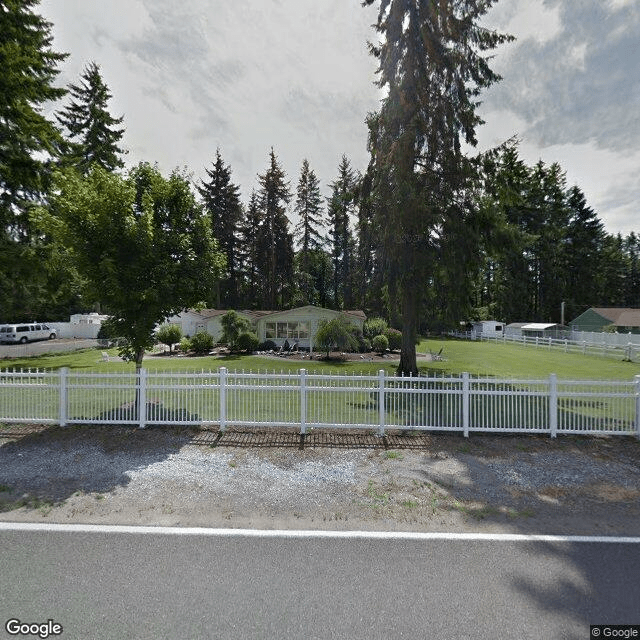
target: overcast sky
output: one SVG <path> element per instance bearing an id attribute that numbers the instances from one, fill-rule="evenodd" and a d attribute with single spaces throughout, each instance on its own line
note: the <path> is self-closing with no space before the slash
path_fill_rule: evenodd
<path id="1" fill-rule="evenodd" d="M 344 153 L 356 169 L 365 170 L 367 162 L 365 115 L 377 109 L 381 93 L 374 85 L 375 60 L 367 54 L 366 41 L 375 37 L 372 28 L 378 7 L 362 8 L 357 0 L 42 0 L 39 12 L 53 24 L 54 48 L 71 54 L 61 67 L 59 85 L 76 82 L 88 62 L 97 61 L 113 96 L 109 109 L 114 116 L 124 115 L 126 158 L 128 166 L 143 160 L 158 163 L 163 172 L 185 165 L 197 180 L 211 164 L 218 146 L 246 200 L 267 166 L 272 145 L 295 191 L 302 161 L 306 157 L 320 179 L 325 195 Z M 517 36 L 517 42 L 499 48 L 492 64 L 504 80 L 484 94 L 481 113 L 487 123 L 478 131 L 480 148 L 491 147 L 517 134 L 521 139 L 520 153 L 529 164 L 559 162 L 567 174 L 568 185 L 578 184 L 611 233 L 640 231 L 637 204 L 640 200 L 640 0 L 500 0 L 485 18 L 485 25 Z"/>

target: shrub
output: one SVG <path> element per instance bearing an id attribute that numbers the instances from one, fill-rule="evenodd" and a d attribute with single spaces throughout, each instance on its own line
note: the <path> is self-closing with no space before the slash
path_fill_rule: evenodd
<path id="1" fill-rule="evenodd" d="M 400 331 L 390 328 L 389 328 L 383 333 L 387 338 L 390 350 L 400 350 L 402 345 L 402 334 Z"/>
<path id="2" fill-rule="evenodd" d="M 209 334 L 202 331 L 195 334 L 191 339 L 191 347 L 195 353 L 200 354 L 206 354 L 212 349 L 214 344 L 213 337 Z"/>
<path id="3" fill-rule="evenodd" d="M 271 340 L 267 340 L 259 344 L 258 349 L 258 350 L 263 351 L 273 351 L 277 350 L 277 345 Z"/>
<path id="4" fill-rule="evenodd" d="M 363 333 L 367 338 L 372 339 L 378 335 L 384 334 L 388 327 L 387 321 L 382 318 L 378 317 L 374 317 L 369 319 L 365 321 L 363 328 Z"/>
<path id="5" fill-rule="evenodd" d="M 248 331 L 243 331 L 238 337 L 236 343 L 237 348 L 242 351 L 250 352 L 257 351 L 259 344 L 259 340 L 256 334 Z"/>
<path id="6" fill-rule="evenodd" d="M 185 336 L 180 340 L 179 344 L 179 348 L 181 352 L 186 353 L 191 349 L 191 340 L 187 337 Z"/>
<path id="7" fill-rule="evenodd" d="M 315 337 L 315 342 L 319 350 L 326 351 L 328 357 L 332 348 L 336 348 L 345 351 L 353 351 L 357 349 L 358 343 L 352 332 L 351 325 L 345 318 L 339 316 L 330 321 L 322 320 Z"/>
<path id="8" fill-rule="evenodd" d="M 366 337 L 362 339 L 362 351 L 363 353 L 367 353 L 371 351 L 372 349 L 372 343 L 370 339 Z"/>
<path id="9" fill-rule="evenodd" d="M 156 333 L 156 337 L 159 342 L 170 347 L 170 353 L 173 349 L 173 345 L 179 343 L 182 337 L 182 332 L 180 326 L 171 324 L 165 324 L 160 327 Z"/>
<path id="10" fill-rule="evenodd" d="M 239 349 L 237 342 L 240 335 L 246 332 L 250 332 L 250 323 L 245 319 L 238 315 L 236 311 L 230 310 L 221 319 L 221 324 L 223 328 L 222 342 L 226 343 L 231 352 Z"/>
<path id="11" fill-rule="evenodd" d="M 372 341 L 372 346 L 374 351 L 381 354 L 385 352 L 389 347 L 389 342 L 387 337 L 383 334 L 379 334 L 374 337 Z"/>

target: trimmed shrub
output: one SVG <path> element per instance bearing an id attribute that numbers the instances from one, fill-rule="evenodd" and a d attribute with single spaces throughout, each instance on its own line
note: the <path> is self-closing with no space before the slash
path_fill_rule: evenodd
<path id="1" fill-rule="evenodd" d="M 257 350 L 259 345 L 259 340 L 256 334 L 248 331 L 243 331 L 238 337 L 236 342 L 236 346 L 238 350 L 248 352 L 252 352 Z"/>
<path id="2" fill-rule="evenodd" d="M 372 341 L 372 347 L 374 351 L 381 354 L 385 352 L 389 347 L 389 342 L 387 337 L 383 334 L 379 334 L 374 337 Z"/>
<path id="3" fill-rule="evenodd" d="M 363 331 L 365 337 L 372 339 L 378 335 L 383 335 L 388 328 L 388 322 L 382 318 L 378 317 L 373 318 L 368 319 L 364 322 Z"/>
<path id="4" fill-rule="evenodd" d="M 201 331 L 195 334 L 191 339 L 191 347 L 193 351 L 197 354 L 205 354 L 209 352 L 213 347 L 214 343 L 212 336 L 205 332 Z"/>
<path id="5" fill-rule="evenodd" d="M 277 350 L 277 345 L 271 340 L 267 340 L 259 344 L 258 349 L 258 350 L 263 351 L 273 351 Z"/>
<path id="6" fill-rule="evenodd" d="M 390 328 L 389 328 L 383 333 L 387 338 L 390 350 L 400 350 L 402 345 L 402 334 L 400 331 Z"/>
<path id="7" fill-rule="evenodd" d="M 156 333 L 156 337 L 159 342 L 168 346 L 169 346 L 171 353 L 173 350 L 173 345 L 180 343 L 182 336 L 182 331 L 179 325 L 165 324 L 160 327 Z"/>
<path id="8" fill-rule="evenodd" d="M 185 336 L 180 340 L 179 345 L 179 350 L 184 353 L 187 353 L 191 348 L 191 340 L 187 337 Z"/>

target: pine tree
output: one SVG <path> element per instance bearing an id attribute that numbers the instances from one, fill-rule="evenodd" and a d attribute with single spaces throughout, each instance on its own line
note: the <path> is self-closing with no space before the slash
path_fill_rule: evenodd
<path id="1" fill-rule="evenodd" d="M 205 211 L 210 215 L 213 234 L 226 257 L 226 270 L 215 298 L 213 302 L 216 308 L 227 308 L 234 309 L 238 302 L 238 273 L 239 267 L 238 244 L 238 228 L 242 214 L 239 192 L 239 187 L 231 182 L 231 169 L 229 165 L 224 165 L 219 148 L 216 152 L 216 159 L 211 170 L 206 169 L 209 182 L 202 181 L 196 188 L 202 199 Z"/>
<path id="2" fill-rule="evenodd" d="M 415 344 L 418 314 L 418 301 L 429 277 L 427 270 L 435 264 L 444 265 L 438 258 L 442 246 L 439 234 L 444 228 L 463 227 L 470 212 L 464 200 L 469 180 L 473 175 L 472 168 L 463 153 L 462 142 L 476 145 L 475 128 L 482 122 L 476 112 L 479 92 L 500 78 L 488 66 L 486 53 L 509 38 L 479 26 L 478 22 L 492 5 L 491 0 L 461 0 L 457 2 L 436 2 L 429 0 L 381 0 L 376 28 L 383 43 L 370 49 L 379 60 L 379 87 L 389 89 L 380 109 L 376 147 L 376 183 L 383 200 L 376 214 L 381 219 L 376 228 L 390 260 L 389 269 L 402 297 L 403 340 L 398 371 L 405 374 L 417 372 Z M 376 0 L 364 0 L 363 5 L 371 5 Z"/>
<path id="3" fill-rule="evenodd" d="M 302 165 L 294 209 L 295 213 L 299 216 L 299 221 L 294 230 L 294 239 L 298 242 L 299 250 L 295 257 L 296 282 L 298 287 L 298 298 L 296 302 L 303 305 L 317 303 L 316 281 L 315 272 L 318 266 L 318 262 L 316 252 L 321 250 L 324 241 L 321 232 L 323 226 L 322 215 L 322 199 L 319 187 L 319 181 L 314 172 L 310 169 L 308 161 L 304 159 Z"/>
<path id="4" fill-rule="evenodd" d="M 96 164 L 110 172 L 125 166 L 120 156 L 126 152 L 118 145 L 124 135 L 124 129 L 115 128 L 123 122 L 123 116 L 114 119 L 109 113 L 107 104 L 112 96 L 101 75 L 99 66 L 92 61 L 83 71 L 80 84 L 69 84 L 69 91 L 72 97 L 71 102 L 56 117 L 67 133 L 68 139 L 63 145 L 63 164 L 77 168 L 83 175 L 87 175 L 92 165 Z"/>
<path id="5" fill-rule="evenodd" d="M 352 258 L 353 244 L 350 226 L 350 216 L 355 215 L 356 199 L 359 180 L 347 157 L 343 154 L 338 170 L 338 176 L 335 182 L 331 183 L 332 194 L 328 201 L 328 224 L 334 270 L 333 281 L 334 305 L 336 309 L 352 308 L 353 300 L 353 287 Z"/>
<path id="6" fill-rule="evenodd" d="M 39 0 L 3 0 L 0 4 L 0 293 L 1 307 L 0 316 L 7 321 L 35 318 L 46 308 L 48 281 L 48 251 L 41 236 L 29 221 L 29 209 L 40 202 L 50 186 L 52 160 L 61 136 L 55 125 L 41 114 L 44 103 L 58 100 L 67 92 L 53 84 L 59 72 L 56 66 L 68 56 L 52 50 L 51 24 L 35 13 Z"/>
<path id="7" fill-rule="evenodd" d="M 262 219 L 257 193 L 253 190 L 245 213 L 240 222 L 239 230 L 238 260 L 240 265 L 239 274 L 242 306 L 249 308 L 256 308 L 258 300 L 259 278 L 258 253 L 258 232 Z"/>
<path id="8" fill-rule="evenodd" d="M 293 239 L 288 229 L 287 206 L 291 199 L 291 194 L 284 170 L 280 167 L 272 147 L 269 166 L 264 175 L 259 176 L 260 189 L 258 198 L 261 220 L 257 235 L 257 262 L 260 279 L 259 285 L 262 292 L 262 307 L 269 309 L 285 308 L 291 301 L 293 294 Z"/>

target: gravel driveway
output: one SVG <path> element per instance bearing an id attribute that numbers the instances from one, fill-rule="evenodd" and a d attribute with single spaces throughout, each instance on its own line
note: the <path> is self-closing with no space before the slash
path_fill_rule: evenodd
<path id="1" fill-rule="evenodd" d="M 302 440 L 294 431 L 231 430 L 222 435 L 214 431 L 185 428 L 55 427 L 31 426 L 0 426 L 0 520 L 229 527 L 436 531 L 460 531 L 640 535 L 640 442 L 631 438 L 565 437 L 473 435 L 468 439 L 447 434 L 390 435 L 381 440 L 370 433 L 350 434 L 316 431 Z"/>

